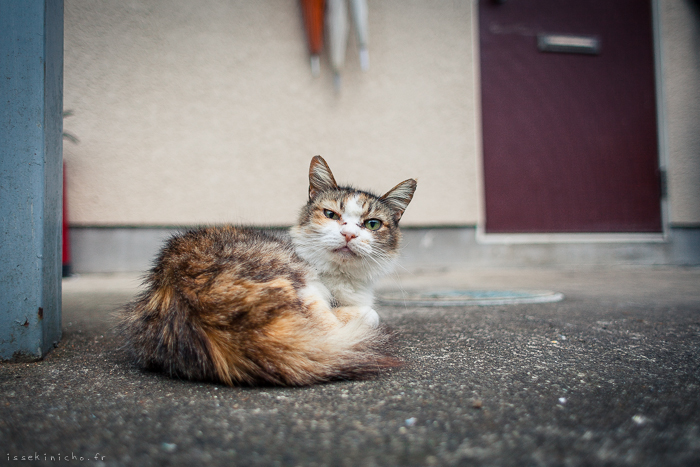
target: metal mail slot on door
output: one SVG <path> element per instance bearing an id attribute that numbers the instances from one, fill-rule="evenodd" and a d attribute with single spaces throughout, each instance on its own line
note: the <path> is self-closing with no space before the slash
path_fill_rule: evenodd
<path id="1" fill-rule="evenodd" d="M 596 55 L 600 53 L 600 39 L 594 36 L 567 35 L 561 34 L 538 34 L 537 39 L 538 49 L 543 52 L 568 53 Z"/>

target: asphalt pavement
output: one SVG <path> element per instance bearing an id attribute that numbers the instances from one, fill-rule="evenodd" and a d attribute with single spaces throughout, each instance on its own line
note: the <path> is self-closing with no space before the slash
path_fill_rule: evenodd
<path id="1" fill-rule="evenodd" d="M 58 347 L 37 363 L 0 363 L 0 465 L 148 466 L 153 465 L 302 466 L 453 466 L 487 465 L 580 466 L 700 466 L 700 269 L 664 268 L 608 268 L 604 269 L 432 269 L 404 271 L 385 280 L 380 289 L 411 293 L 440 290 L 552 290 L 565 295 L 559 302 L 484 306 L 431 307 L 406 304 L 377 307 L 381 318 L 395 333 L 393 348 L 405 365 L 364 381 L 343 381 L 303 388 L 242 388 L 179 380 L 136 369 L 119 349 L 119 340 L 112 331 L 113 313 L 138 291 L 137 275 L 88 275 L 63 280 L 63 337 Z"/>

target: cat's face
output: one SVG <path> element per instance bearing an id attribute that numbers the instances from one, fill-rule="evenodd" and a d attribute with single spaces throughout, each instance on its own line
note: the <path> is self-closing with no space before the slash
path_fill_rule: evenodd
<path id="1" fill-rule="evenodd" d="M 345 187 L 338 187 L 325 161 L 317 155 L 312 161 L 310 172 L 309 202 L 302 210 L 298 225 L 292 229 L 292 236 L 298 254 L 322 271 L 328 272 L 334 268 L 350 273 L 355 272 L 370 276 L 386 272 L 397 256 L 401 236 L 398 223 L 416 188 L 416 180 L 406 180 L 381 197 L 366 192 Z"/>

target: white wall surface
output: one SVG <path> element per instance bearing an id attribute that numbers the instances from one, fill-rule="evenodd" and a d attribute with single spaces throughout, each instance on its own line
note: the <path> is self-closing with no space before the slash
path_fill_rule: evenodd
<path id="1" fill-rule="evenodd" d="M 667 140 L 670 216 L 673 225 L 700 225 L 700 3 L 694 0 L 666 0 L 661 3 L 662 50 Z"/>
<path id="2" fill-rule="evenodd" d="M 479 205 L 471 1 L 374 0 L 369 2 L 371 67 L 367 73 L 361 72 L 354 42 L 349 46 L 340 94 L 336 93 L 326 58 L 319 78 L 311 77 L 299 5 L 295 0 L 143 0 L 139 1 L 65 0 L 65 107 L 76 114 L 65 121 L 65 128 L 81 139 L 79 145 L 65 144 L 71 225 L 184 225 L 218 222 L 237 222 L 261 225 L 288 225 L 294 222 L 299 208 L 306 200 L 308 163 L 318 153 L 327 159 L 338 181 L 383 193 L 408 177 L 419 177 L 419 189 L 404 218 L 404 225 L 475 224 Z"/>

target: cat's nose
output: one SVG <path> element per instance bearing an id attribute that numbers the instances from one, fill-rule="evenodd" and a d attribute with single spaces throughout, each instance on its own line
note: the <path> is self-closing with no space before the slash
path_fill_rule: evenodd
<path id="1" fill-rule="evenodd" d="M 346 243 L 348 243 L 353 239 L 357 237 L 357 235 L 353 233 L 349 232 L 343 232 L 342 236 L 343 235 L 345 237 Z"/>

